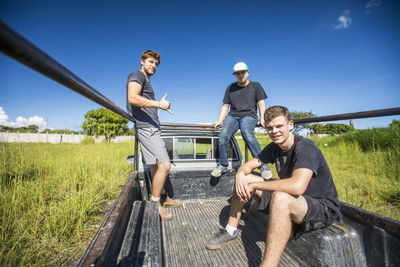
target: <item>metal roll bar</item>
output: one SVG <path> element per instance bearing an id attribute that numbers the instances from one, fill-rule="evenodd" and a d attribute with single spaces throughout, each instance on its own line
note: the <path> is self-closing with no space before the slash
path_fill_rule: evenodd
<path id="1" fill-rule="evenodd" d="M 378 117 L 395 115 L 399 115 L 400 113 L 400 107 L 396 107 L 394 108 L 382 109 L 366 111 L 350 113 L 347 113 L 334 115 L 315 117 L 300 119 L 293 119 L 294 123 L 306 123 L 317 122 L 334 121 L 352 119 L 367 118 Z"/>
<path id="2" fill-rule="evenodd" d="M 109 109 L 133 122 L 134 122 L 134 118 L 102 94 L 55 60 L 33 44 L 22 36 L 9 27 L 0 20 L 0 50 L 6 55 L 36 71 L 88 98 L 102 106 Z"/>

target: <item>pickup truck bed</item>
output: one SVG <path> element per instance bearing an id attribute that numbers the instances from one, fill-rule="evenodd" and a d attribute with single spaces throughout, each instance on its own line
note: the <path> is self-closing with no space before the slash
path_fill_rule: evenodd
<path id="1" fill-rule="evenodd" d="M 259 266 L 261 260 L 264 253 L 267 224 L 268 226 L 267 216 L 254 210 L 259 202 L 255 201 L 244 210 L 238 229 L 238 241 L 228 245 L 219 250 L 208 250 L 204 246 L 209 237 L 224 225 L 226 225 L 229 215 L 229 200 L 207 200 L 205 201 L 185 202 L 181 208 L 169 209 L 176 217 L 172 220 L 162 222 L 163 247 L 165 258 L 165 266 Z M 305 235 L 297 240 L 290 240 L 281 258 L 280 266 L 366 266 L 366 260 L 362 252 L 358 234 L 352 226 L 345 226 L 341 221 L 336 221 L 332 226 Z M 353 255 L 345 255 L 349 252 Z"/>
<path id="2" fill-rule="evenodd" d="M 268 215 L 257 211 L 259 198 L 255 197 L 245 206 L 239 226 L 238 240 L 218 250 L 207 250 L 204 245 L 208 239 L 226 225 L 229 214 L 230 198 L 234 189 L 236 171 L 242 161 L 240 149 L 235 139 L 231 139 L 228 171 L 217 179 L 209 176 L 216 164 L 218 139 L 216 132 L 194 132 L 176 133 L 167 131 L 164 135 L 167 150 L 172 161 L 172 167 L 167 178 L 165 189 L 171 197 L 183 201 L 183 205 L 169 210 L 175 215 L 171 221 L 160 221 L 156 203 L 149 201 L 151 189 L 151 180 L 149 170 L 142 164 L 140 157 L 136 160 L 138 171 L 133 171 L 128 181 L 114 205 L 105 218 L 102 225 L 77 266 L 180 266 L 258 266 L 264 253 L 266 234 L 268 227 Z M 341 202 L 342 216 L 329 227 L 304 234 L 299 239 L 289 241 L 281 258 L 279 266 L 353 266 L 357 267 L 372 266 L 400 266 L 400 222 L 370 212 Z"/>
<path id="3" fill-rule="evenodd" d="M 205 198 L 185 199 L 180 207 L 168 209 L 175 215 L 171 221 L 160 221 L 156 204 L 148 201 L 148 184 L 145 177 L 134 172 L 87 250 L 77 266 L 230 266 L 258 266 L 263 256 L 268 222 L 267 215 L 257 211 L 258 199 L 254 197 L 252 202 L 245 206 L 239 228 L 239 237 L 237 241 L 225 246 L 219 250 L 207 250 L 204 245 L 207 240 L 222 227 L 226 225 L 229 214 L 229 196 L 214 197 L 215 189 L 200 195 Z M 342 202 L 342 218 L 327 228 L 305 234 L 298 239 L 289 241 L 280 262 L 280 266 L 400 266 L 400 258 L 398 252 L 400 248 L 400 223 L 349 205 Z M 222 177 L 221 181 L 213 186 L 218 187 L 233 179 L 234 172 Z M 187 172 L 171 172 L 172 185 L 175 179 L 180 180 Z M 177 199 L 181 193 L 176 191 Z M 204 180 L 198 176 L 199 181 Z M 194 180 L 191 185 L 196 185 Z"/>

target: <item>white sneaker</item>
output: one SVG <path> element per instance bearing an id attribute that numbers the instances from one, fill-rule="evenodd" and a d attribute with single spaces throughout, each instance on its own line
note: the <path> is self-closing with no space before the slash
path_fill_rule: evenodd
<path id="1" fill-rule="evenodd" d="M 263 165 L 262 167 L 261 165 L 260 172 L 261 170 L 261 175 L 264 179 L 268 179 L 272 178 L 273 175 L 271 170 L 265 165 Z"/>
<path id="2" fill-rule="evenodd" d="M 216 178 L 220 177 L 221 175 L 227 171 L 227 167 L 223 166 L 219 164 L 218 164 L 216 168 L 212 171 L 211 176 L 215 177 Z"/>

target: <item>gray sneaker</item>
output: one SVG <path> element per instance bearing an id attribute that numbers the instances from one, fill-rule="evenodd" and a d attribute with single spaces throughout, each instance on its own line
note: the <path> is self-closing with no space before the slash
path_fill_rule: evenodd
<path id="1" fill-rule="evenodd" d="M 221 175 L 227 171 L 227 167 L 223 166 L 219 164 L 218 164 L 216 168 L 212 171 L 211 176 L 215 177 L 216 178 L 220 177 Z"/>
<path id="2" fill-rule="evenodd" d="M 260 169 L 262 178 L 267 179 L 273 178 L 272 177 L 273 175 L 271 170 L 265 165 L 262 165 Z"/>
<path id="3" fill-rule="evenodd" d="M 207 249 L 214 250 L 220 249 L 221 248 L 225 245 L 233 242 L 236 241 L 237 237 L 237 235 L 233 236 L 228 233 L 226 229 L 220 229 L 220 232 L 216 233 L 212 238 L 207 241 L 206 245 L 205 245 Z"/>

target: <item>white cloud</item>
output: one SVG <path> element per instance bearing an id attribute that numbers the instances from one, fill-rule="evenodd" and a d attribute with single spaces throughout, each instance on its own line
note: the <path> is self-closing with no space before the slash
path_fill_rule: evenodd
<path id="1" fill-rule="evenodd" d="M 345 29 L 351 26 L 352 20 L 350 16 L 350 12 L 349 10 L 345 10 L 343 13 L 337 20 L 338 21 L 336 25 L 333 25 L 333 28 L 337 30 L 341 29 Z"/>
<path id="2" fill-rule="evenodd" d="M 43 129 L 47 128 L 47 123 L 44 119 L 44 118 L 38 116 L 34 116 L 27 119 L 23 117 L 17 117 L 15 122 L 9 121 L 8 122 L 9 117 L 8 116 L 2 107 L 0 105 L 0 124 L 5 126 L 12 127 L 22 127 L 32 125 L 36 125 L 38 126 L 40 131 L 45 130 Z"/>
<path id="3" fill-rule="evenodd" d="M 8 116 L 5 112 L 1 106 L 0 108 L 0 124 L 4 125 L 3 123 L 8 121 Z"/>
<path id="4" fill-rule="evenodd" d="M 369 0 L 367 4 L 366 3 L 365 8 L 369 9 L 371 8 L 380 7 L 382 5 L 383 1 L 384 0 Z"/>

